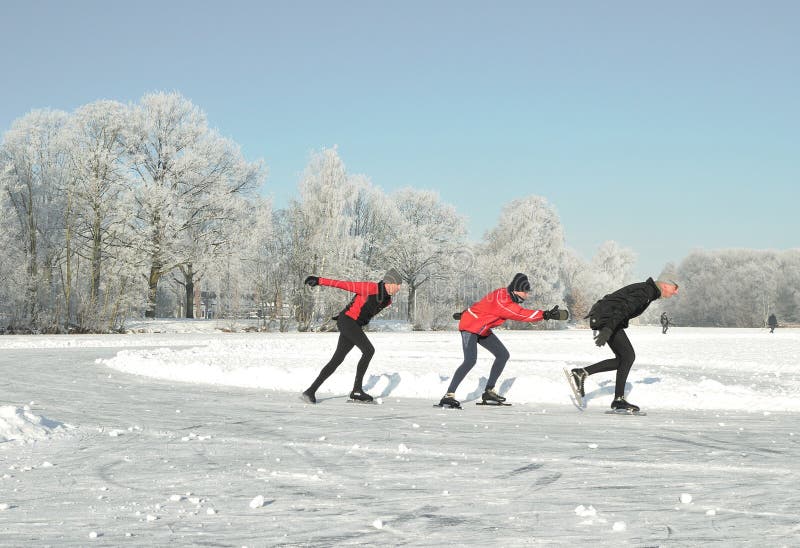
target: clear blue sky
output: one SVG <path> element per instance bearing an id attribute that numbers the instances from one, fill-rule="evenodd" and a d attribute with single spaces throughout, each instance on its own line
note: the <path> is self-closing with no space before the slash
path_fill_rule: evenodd
<path id="1" fill-rule="evenodd" d="M 337 145 L 350 173 L 364 173 L 387 192 L 406 186 L 436 190 L 467 217 L 473 240 L 496 223 L 501 208 L 512 199 L 532 194 L 545 196 L 560 214 L 568 244 L 588 259 L 600 243 L 611 238 L 639 254 L 638 276 L 656 275 L 667 261 L 679 262 L 691 249 L 800 247 L 800 2 L 791 0 L 565 1 L 256 1 L 3 1 L 0 25 L 0 131 L 31 109 L 46 107 L 69 110 L 102 97 L 134 102 L 149 91 L 178 90 L 207 112 L 210 124 L 239 143 L 249 159 L 263 158 L 271 171 L 265 189 L 280 207 L 296 194 L 296 184 L 312 150 Z"/>

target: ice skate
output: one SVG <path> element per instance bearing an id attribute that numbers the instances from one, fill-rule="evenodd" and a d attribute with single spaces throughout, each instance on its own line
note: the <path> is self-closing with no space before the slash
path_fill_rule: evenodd
<path id="1" fill-rule="evenodd" d="M 585 397 L 585 390 L 584 386 L 585 380 L 588 375 L 585 370 L 581 368 L 571 369 L 570 374 L 572 378 L 570 382 L 574 383 L 575 387 L 582 398 Z"/>
<path id="2" fill-rule="evenodd" d="M 440 401 L 440 403 L 435 407 L 450 408 L 457 409 L 461 409 L 461 405 L 459 401 L 455 397 L 455 393 L 447 393 Z"/>
<path id="3" fill-rule="evenodd" d="M 374 398 L 370 395 L 362 391 L 353 390 L 350 394 L 350 402 L 359 403 L 374 403 Z"/>
<path id="4" fill-rule="evenodd" d="M 475 404 L 477 405 L 498 406 L 511 406 L 511 404 L 505 403 L 506 398 L 500 395 L 493 389 L 486 389 L 482 395 L 482 401 Z"/>
<path id="5" fill-rule="evenodd" d="M 566 367 L 563 371 L 572 392 L 574 396 L 576 405 L 581 408 L 585 407 L 585 403 L 584 396 L 585 398 L 584 381 L 588 375 L 584 369 L 577 369 L 567 370 Z"/>
<path id="6" fill-rule="evenodd" d="M 307 390 L 302 393 L 301 397 L 304 402 L 312 404 L 316 404 L 317 402 L 315 395 L 315 393 L 310 391 L 311 390 Z"/>
<path id="7" fill-rule="evenodd" d="M 616 397 L 611 404 L 611 410 L 607 411 L 606 414 L 640 415 L 644 416 L 647 413 L 640 411 L 639 407 L 626 401 L 624 397 Z"/>

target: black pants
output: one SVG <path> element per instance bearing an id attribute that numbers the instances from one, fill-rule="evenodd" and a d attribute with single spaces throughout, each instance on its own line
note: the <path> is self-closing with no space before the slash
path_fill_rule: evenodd
<path id="1" fill-rule="evenodd" d="M 495 357 L 487 383 L 486 388 L 490 389 L 494 387 L 502 372 L 509 357 L 509 353 L 503 344 L 493 333 L 485 337 L 480 337 L 476 334 L 461 330 L 462 346 L 464 357 L 463 363 L 457 369 L 452 378 L 448 389 L 448 393 L 454 393 L 459 385 L 474 366 L 477 360 L 477 345 L 479 344 L 491 352 Z"/>
<path id="2" fill-rule="evenodd" d="M 615 354 L 615 358 L 604 360 L 585 368 L 587 375 L 592 375 L 596 373 L 616 370 L 615 398 L 624 396 L 626 381 L 635 359 L 635 352 L 623 328 L 619 329 L 612 334 L 608 341 L 608 345 Z"/>
<path id="3" fill-rule="evenodd" d="M 358 363 L 353 389 L 355 391 L 363 392 L 363 378 L 375 351 L 374 347 L 365 334 L 362 327 L 354 320 L 343 313 L 340 313 L 337 320 L 337 325 L 340 333 L 336 350 L 330 360 L 323 368 L 314 382 L 308 390 L 314 394 L 323 383 L 341 364 L 349 352 L 356 346 L 362 352 L 362 356 Z"/>

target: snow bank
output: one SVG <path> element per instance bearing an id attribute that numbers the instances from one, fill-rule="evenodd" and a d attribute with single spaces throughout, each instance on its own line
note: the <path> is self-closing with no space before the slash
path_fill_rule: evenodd
<path id="1" fill-rule="evenodd" d="M 130 334 L 143 333 L 149 334 L 158 333 L 182 334 L 195 333 L 210 333 L 243 331 L 249 329 L 257 329 L 260 323 L 258 319 L 250 320 L 217 320 L 195 319 L 177 319 L 165 319 L 130 321 L 125 324 L 125 331 Z"/>
<path id="2" fill-rule="evenodd" d="M 662 336 L 659 328 L 631 328 L 628 332 L 637 352 L 637 361 L 628 380 L 628 399 L 648 408 L 733 409 L 756 411 L 800 411 L 800 365 L 800 330 L 785 330 L 778 336 L 759 330 L 683 328 Z M 247 337 L 213 336 L 190 348 L 128 349 L 99 362 L 122 372 L 175 381 L 299 392 L 306 388 L 333 353 L 338 335 L 334 333 L 263 333 Z M 498 332 L 511 354 L 498 389 L 516 404 L 569 404 L 570 398 L 561 369 L 581 367 L 612 356 L 610 350 L 593 346 L 590 332 L 583 330 Z M 458 334 L 451 332 L 371 333 L 376 352 L 365 381 L 365 389 L 376 396 L 438 400 L 446 390 L 451 375 L 461 362 L 462 356 Z M 459 388 L 458 398 L 468 401 L 480 397 L 491 365 L 491 356 L 480 348 L 478 363 Z M 359 353 L 355 349 L 336 373 L 326 382 L 317 398 L 325 399 L 324 392 L 341 395 L 349 392 Z M 586 385 L 588 406 L 607 406 L 613 396 L 614 378 L 612 372 L 589 377 Z"/>
<path id="3" fill-rule="evenodd" d="M 275 329 L 267 334 L 258 331 L 261 324 L 259 320 L 245 320 L 158 319 L 152 320 L 128 322 L 125 334 L 40 335 L 8 335 L 0 336 L 0 349 L 84 348 L 104 348 L 202 345 L 207 343 L 210 337 L 220 336 L 237 341 L 243 338 L 261 337 L 271 334 L 281 334 Z M 368 327 L 369 333 L 412 333 L 413 327 L 409 322 L 394 320 L 373 320 Z M 299 334 L 296 327 L 288 332 L 295 335 Z"/>
<path id="4" fill-rule="evenodd" d="M 65 425 L 33 413 L 27 405 L 21 408 L 12 406 L 1 406 L 0 411 L 0 443 L 13 440 L 20 441 L 33 441 L 47 438 L 55 432 L 63 431 Z"/>
<path id="5" fill-rule="evenodd" d="M 128 321 L 125 326 L 126 333 L 133 334 L 183 334 L 206 333 L 232 333 L 252 331 L 256 331 L 262 327 L 263 323 L 260 319 L 215 320 L 197 319 L 157 319 L 151 320 Z M 405 321 L 395 320 L 373 319 L 367 328 L 371 332 L 409 332 L 413 330 L 413 326 Z M 293 321 L 289 324 L 290 332 L 297 332 L 297 323 Z M 277 322 L 273 319 L 270 323 L 271 331 L 277 331 Z"/>

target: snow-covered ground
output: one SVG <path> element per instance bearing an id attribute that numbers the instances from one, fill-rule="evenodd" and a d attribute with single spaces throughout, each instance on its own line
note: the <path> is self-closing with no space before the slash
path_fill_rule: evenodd
<path id="1" fill-rule="evenodd" d="M 611 373 L 589 378 L 586 411 L 572 406 L 561 369 L 610 357 L 610 350 L 595 348 L 586 330 L 498 332 L 512 354 L 500 389 L 515 406 L 490 409 L 469 404 L 479 395 L 490 365 L 489 355 L 480 349 L 478 364 L 459 389 L 464 411 L 434 409 L 461 357 L 457 332 L 383 332 L 370 334 L 377 350 L 364 387 L 383 401 L 381 405 L 346 404 L 358 355 L 351 355 L 318 394 L 321 403 L 313 407 L 298 401 L 297 393 L 308 385 L 333 351 L 337 334 L 222 333 L 203 323 L 140 329 L 151 333 L 104 336 L 0 336 L 0 545 L 117 546 L 214 544 L 223 546 L 434 545 L 731 545 L 796 546 L 800 537 L 800 449 L 800 330 L 672 329 L 666 336 L 656 327 L 629 329 L 638 359 L 629 379 L 629 399 L 648 410 L 648 417 L 606 416 L 614 386 Z"/>

